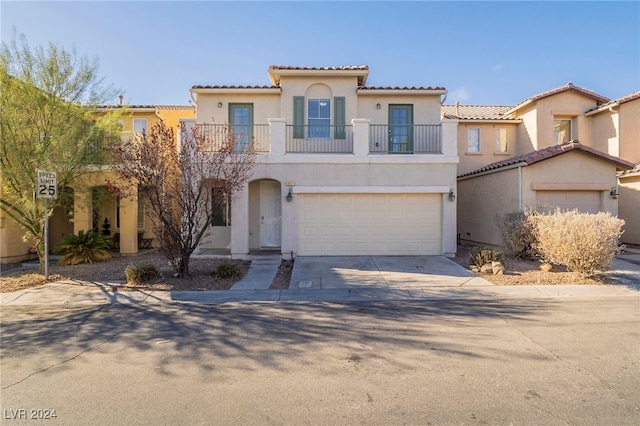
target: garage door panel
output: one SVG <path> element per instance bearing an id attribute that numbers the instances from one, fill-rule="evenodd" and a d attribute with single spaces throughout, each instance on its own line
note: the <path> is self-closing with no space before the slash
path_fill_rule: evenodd
<path id="1" fill-rule="evenodd" d="M 440 232 L 441 226 L 441 196 L 437 194 L 300 194 L 298 200 L 298 250 L 300 255 L 348 255 L 367 254 L 396 255 L 441 254 Z"/>

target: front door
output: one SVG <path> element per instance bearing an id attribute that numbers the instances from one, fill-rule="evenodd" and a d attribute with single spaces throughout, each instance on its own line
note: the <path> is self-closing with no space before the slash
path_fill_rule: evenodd
<path id="1" fill-rule="evenodd" d="M 260 243 L 261 247 L 281 247 L 281 192 L 280 183 L 276 181 L 265 180 L 260 182 Z"/>
<path id="2" fill-rule="evenodd" d="M 413 105 L 389 105 L 389 153 L 404 153 L 413 151 Z"/>

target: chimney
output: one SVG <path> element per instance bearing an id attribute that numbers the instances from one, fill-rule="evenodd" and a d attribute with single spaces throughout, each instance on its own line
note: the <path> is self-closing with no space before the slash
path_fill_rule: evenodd
<path id="1" fill-rule="evenodd" d="M 122 106 L 123 102 L 123 95 L 119 95 L 119 105 Z"/>

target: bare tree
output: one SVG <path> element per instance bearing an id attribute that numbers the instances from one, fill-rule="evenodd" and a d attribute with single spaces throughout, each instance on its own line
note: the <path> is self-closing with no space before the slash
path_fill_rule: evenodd
<path id="1" fill-rule="evenodd" d="M 172 129 L 160 122 L 151 128 L 148 134 L 135 136 L 127 143 L 113 145 L 112 150 L 114 171 L 133 188 L 138 190 L 139 202 L 146 202 L 156 237 L 160 240 L 160 248 L 171 263 L 179 277 L 189 277 L 189 263 L 190 257 L 213 222 L 215 213 L 233 199 L 248 180 L 255 161 L 254 140 L 243 144 L 236 133 L 227 126 L 209 126 L 205 128 L 197 126 L 191 129 L 181 127 L 179 143 Z M 120 188 L 122 196 L 131 196 L 130 189 Z"/>

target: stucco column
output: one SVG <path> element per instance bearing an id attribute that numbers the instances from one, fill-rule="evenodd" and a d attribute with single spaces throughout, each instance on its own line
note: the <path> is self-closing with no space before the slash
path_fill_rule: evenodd
<path id="1" fill-rule="evenodd" d="M 270 151 L 272 156 L 281 156 L 285 154 L 286 132 L 286 119 L 282 118 L 269 118 L 268 120 L 270 127 L 270 144 L 271 146 Z"/>
<path id="2" fill-rule="evenodd" d="M 452 119 L 442 119 L 441 124 L 442 125 L 441 132 L 442 153 L 446 156 L 457 157 L 457 134 L 458 120 Z"/>
<path id="3" fill-rule="evenodd" d="M 74 225 L 74 234 L 77 235 L 80 230 L 87 231 L 92 229 L 92 189 L 90 188 L 87 190 L 74 190 L 74 217 L 73 221 Z"/>
<path id="4" fill-rule="evenodd" d="M 444 193 L 442 196 L 442 237 L 442 252 L 444 256 L 450 257 L 454 257 L 457 250 L 457 186 L 452 184 L 451 188 L 456 196 L 455 201 L 450 201 L 449 197 L 449 193 Z"/>
<path id="5" fill-rule="evenodd" d="M 138 204 L 137 189 L 132 187 L 130 197 L 124 197 L 120 199 L 120 225 L 119 229 L 120 235 L 120 253 L 123 255 L 130 255 L 138 253 Z"/>
<path id="6" fill-rule="evenodd" d="M 237 193 L 232 202 L 231 209 L 231 254 L 233 259 L 246 259 L 249 252 L 249 184 L 245 183 L 241 191 Z"/>
<path id="7" fill-rule="evenodd" d="M 291 191 L 293 195 L 292 201 L 286 201 L 286 197 L 289 191 L 289 187 L 284 184 L 281 186 L 282 202 L 282 221 L 281 252 L 283 259 L 291 259 L 293 251 L 293 257 L 297 256 L 297 205 L 298 195 L 295 190 L 295 186 L 291 187 Z"/>
<path id="8" fill-rule="evenodd" d="M 367 156 L 369 153 L 369 133 L 370 119 L 356 119 L 351 120 L 353 128 L 353 150 L 355 156 Z"/>

